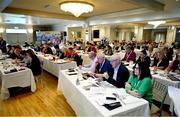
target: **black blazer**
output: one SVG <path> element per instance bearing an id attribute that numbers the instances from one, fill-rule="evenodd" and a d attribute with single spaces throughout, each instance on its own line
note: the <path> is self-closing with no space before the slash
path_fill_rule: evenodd
<path id="1" fill-rule="evenodd" d="M 163 58 L 163 60 L 159 63 L 161 64 L 157 65 L 158 63 L 158 61 L 156 61 L 154 62 L 154 66 L 161 67 L 163 67 L 163 70 L 167 68 L 169 64 L 169 61 L 167 57 Z"/>
<path id="2" fill-rule="evenodd" d="M 172 72 L 175 72 L 175 70 L 180 70 L 180 66 L 179 68 L 180 64 L 180 62 L 177 58 L 176 60 L 174 60 L 172 67 Z"/>
<path id="3" fill-rule="evenodd" d="M 0 43 L 0 48 L 3 53 L 6 53 L 7 52 L 6 47 L 6 41 L 5 40 L 1 40 Z"/>
<path id="4" fill-rule="evenodd" d="M 107 81 L 108 82 L 113 85 L 119 88 L 124 88 L 125 86 L 125 82 L 127 82 L 129 77 L 129 72 L 127 68 L 123 65 L 121 64 L 119 67 L 116 80 L 113 79 L 114 70 L 113 72 L 109 71 L 108 72 L 109 77 Z"/>
<path id="5" fill-rule="evenodd" d="M 40 75 L 42 70 L 40 61 L 37 56 L 34 56 L 31 61 L 31 65 L 30 63 L 29 68 L 31 69 L 34 76 Z"/>
<path id="6" fill-rule="evenodd" d="M 48 47 L 45 52 L 45 54 L 49 54 L 53 55 L 53 52 L 51 48 L 49 47 Z"/>
<path id="7" fill-rule="evenodd" d="M 143 62 L 140 57 L 137 59 L 136 63 L 142 62 L 140 63 L 142 63 L 148 67 L 150 67 L 151 60 L 149 56 L 147 56 L 143 59 L 145 60 Z"/>

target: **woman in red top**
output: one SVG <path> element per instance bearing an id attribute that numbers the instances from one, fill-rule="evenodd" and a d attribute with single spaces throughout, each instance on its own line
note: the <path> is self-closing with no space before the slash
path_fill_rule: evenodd
<path id="1" fill-rule="evenodd" d="M 70 59 L 72 61 L 76 61 L 77 65 L 77 66 L 82 65 L 83 60 L 82 60 L 81 56 L 78 55 L 77 52 L 74 51 L 72 47 L 70 47 L 66 53 L 66 57 Z"/>
<path id="2" fill-rule="evenodd" d="M 68 51 L 66 51 L 66 57 L 69 58 L 71 59 L 69 60 L 74 60 L 74 58 L 78 56 L 77 52 L 74 51 L 72 47 L 68 48 Z"/>

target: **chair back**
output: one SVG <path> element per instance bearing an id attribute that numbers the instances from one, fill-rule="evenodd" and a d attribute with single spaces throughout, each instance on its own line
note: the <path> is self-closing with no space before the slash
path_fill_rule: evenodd
<path id="1" fill-rule="evenodd" d="M 154 79 L 153 82 L 153 100 L 160 101 L 160 105 L 159 110 L 160 108 L 159 112 L 159 116 L 161 116 L 161 114 L 164 102 L 166 98 L 168 92 L 167 87 L 169 86 L 167 86 L 161 82 L 157 80 Z"/>

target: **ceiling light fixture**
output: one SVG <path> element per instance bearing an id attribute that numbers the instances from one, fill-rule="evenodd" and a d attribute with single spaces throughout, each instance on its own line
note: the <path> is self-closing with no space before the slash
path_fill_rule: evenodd
<path id="1" fill-rule="evenodd" d="M 84 13 L 88 13 L 93 11 L 94 5 L 91 4 L 86 2 L 78 1 L 66 1 L 59 4 L 60 5 L 60 9 L 66 12 L 70 12 L 71 13 L 75 16 L 78 17 L 82 14 Z"/>
<path id="2" fill-rule="evenodd" d="M 164 24 L 167 22 L 165 21 L 149 21 L 148 24 L 154 25 L 154 28 L 157 28 L 159 25 Z"/>

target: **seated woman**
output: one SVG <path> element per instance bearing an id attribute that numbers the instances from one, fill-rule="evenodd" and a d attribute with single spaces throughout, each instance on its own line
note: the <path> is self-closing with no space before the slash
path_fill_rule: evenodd
<path id="1" fill-rule="evenodd" d="M 113 51 L 111 46 L 110 45 L 106 45 L 104 52 L 105 55 L 110 55 L 108 56 L 113 55 Z"/>
<path id="2" fill-rule="evenodd" d="M 22 60 L 23 59 L 20 55 L 21 50 L 22 51 L 21 47 L 17 46 L 14 51 L 15 57 L 15 59 Z"/>
<path id="3" fill-rule="evenodd" d="M 124 58 L 121 60 L 126 61 L 128 62 L 131 61 L 135 62 L 136 60 L 136 53 L 134 52 L 134 48 L 129 46 L 126 48 L 126 52 Z"/>
<path id="4" fill-rule="evenodd" d="M 152 91 L 152 84 L 150 70 L 148 67 L 141 62 L 136 64 L 135 65 L 133 68 L 133 73 L 129 78 L 127 83 L 126 81 L 125 87 L 126 91 L 130 94 L 136 97 L 141 97 L 147 100 L 151 106 L 153 96 Z"/>
<path id="5" fill-rule="evenodd" d="M 180 52 L 179 50 L 177 58 L 169 64 L 169 65 L 166 70 L 166 72 L 170 72 L 170 71 L 178 73 L 180 73 Z"/>
<path id="6" fill-rule="evenodd" d="M 27 56 L 26 52 L 27 51 L 23 50 L 20 52 L 20 56 L 23 58 L 20 62 L 21 64 L 19 65 L 26 66 L 30 65 L 31 61 L 31 58 Z"/>
<path id="7" fill-rule="evenodd" d="M 45 54 L 49 54 L 53 55 L 53 52 L 51 48 L 47 45 L 46 44 Z"/>
<path id="8" fill-rule="evenodd" d="M 40 61 L 33 51 L 30 49 L 28 49 L 27 52 L 27 56 L 30 57 L 31 61 L 30 65 L 27 66 L 32 70 L 33 75 L 36 76 L 40 75 L 42 70 Z"/>
<path id="9" fill-rule="evenodd" d="M 7 45 L 7 53 L 6 54 L 10 55 L 11 54 L 12 46 L 11 45 Z"/>
<path id="10" fill-rule="evenodd" d="M 137 63 L 141 62 L 147 66 L 148 68 L 150 65 L 151 60 L 149 56 L 147 56 L 147 54 L 146 50 L 142 50 L 139 57 L 136 62 Z"/>
<path id="11" fill-rule="evenodd" d="M 75 60 L 73 59 L 78 56 L 78 53 L 74 51 L 72 47 L 69 47 L 65 54 L 65 56 L 71 60 Z"/>
<path id="12" fill-rule="evenodd" d="M 54 47 L 56 50 L 56 56 L 57 56 L 61 59 L 63 59 L 65 57 L 64 53 L 59 47 L 59 45 L 55 45 Z"/>
<path id="13" fill-rule="evenodd" d="M 168 59 L 164 54 L 163 52 L 158 52 L 156 57 L 154 59 L 154 63 L 153 64 L 154 70 L 161 69 L 159 70 L 163 70 L 167 68 L 169 64 L 169 60 Z"/>
<path id="14" fill-rule="evenodd" d="M 83 60 L 82 59 L 77 53 L 77 52 L 74 51 L 72 47 L 71 46 L 68 50 L 68 52 L 67 50 L 65 56 L 71 60 L 72 61 L 76 61 L 77 65 L 77 66 L 82 65 Z"/>
<path id="15" fill-rule="evenodd" d="M 171 61 L 173 59 L 172 54 L 169 49 L 168 47 L 164 47 L 163 50 L 164 54 L 169 61 Z"/>

